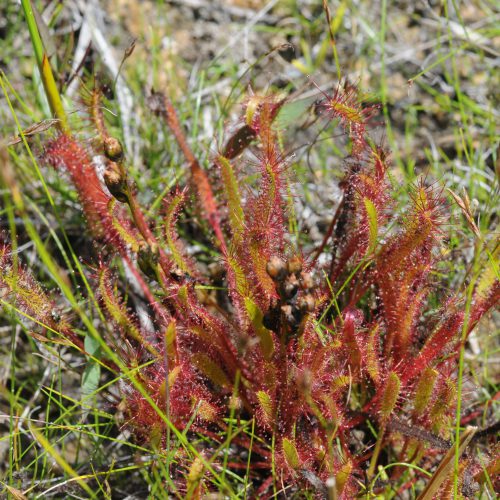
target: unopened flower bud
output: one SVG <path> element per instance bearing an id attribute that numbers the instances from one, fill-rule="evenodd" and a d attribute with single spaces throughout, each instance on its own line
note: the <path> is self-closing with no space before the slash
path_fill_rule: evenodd
<path id="1" fill-rule="evenodd" d="M 112 161 L 117 162 L 122 161 L 124 153 L 123 152 L 123 148 L 119 140 L 113 137 L 106 137 L 103 142 L 105 156 Z"/>
<path id="2" fill-rule="evenodd" d="M 277 256 L 272 256 L 266 265 L 266 270 L 268 274 L 272 279 L 276 281 L 282 281 L 285 277 L 287 272 L 287 268 L 285 263 Z"/>
<path id="3" fill-rule="evenodd" d="M 117 163 L 113 162 L 109 162 L 103 175 L 104 181 L 111 195 L 121 202 L 128 202 L 127 189 L 127 181 L 120 167 Z"/>

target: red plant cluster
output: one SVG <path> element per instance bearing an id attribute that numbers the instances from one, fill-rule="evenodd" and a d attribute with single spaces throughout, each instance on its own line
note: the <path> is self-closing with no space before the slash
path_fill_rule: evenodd
<path id="1" fill-rule="evenodd" d="M 159 408 L 166 409 L 174 426 L 214 438 L 226 429 L 223 418 L 234 413 L 241 422 L 254 420 L 258 443 L 243 433 L 233 440 L 234 447 L 252 449 L 251 474 L 261 486 L 256 495 L 267 495 L 273 483 L 272 466 L 282 482 L 320 490 L 328 479 L 335 476 L 337 498 L 352 498 L 362 489 L 366 474 L 372 480 L 377 465 L 390 457 L 415 462 L 434 456 L 433 445 L 448 436 L 456 405 L 455 370 L 462 331 L 467 335 L 485 313 L 499 301 L 500 282 L 488 272 L 478 282 L 467 317 L 460 296 L 436 297 L 432 274 L 439 259 L 445 205 L 440 191 L 420 183 L 411 190 L 411 201 L 403 217 L 393 225 L 387 151 L 367 140 L 367 124 L 374 111 L 360 103 L 355 87 L 338 87 L 333 96 L 326 96 L 322 104 L 327 119 L 339 119 L 352 140 L 351 157 L 347 160 L 342 203 L 333 218 L 332 233 L 324 248 L 331 248 L 329 264 L 323 268 L 314 256 L 304 256 L 288 232 L 288 186 L 287 160 L 280 147 L 273 121 L 284 101 L 252 96 L 247 105 L 245 122 L 213 161 L 222 182 L 217 194 L 187 145 L 170 100 L 160 94 L 154 94 L 154 110 L 166 120 L 189 163 L 195 206 L 188 208 L 204 217 L 216 238 L 212 250 L 218 252 L 218 272 L 209 274 L 187 253 L 176 229 L 177 217 L 192 198 L 179 188 L 164 200 L 164 223 L 155 226 L 145 217 L 135 198 L 122 151 L 109 151 L 110 137 L 98 123 L 107 163 L 105 188 L 98 180 L 87 151 L 72 137 L 62 135 L 46 144 L 46 163 L 66 168 L 79 195 L 91 232 L 105 237 L 110 252 L 115 251 L 133 271 L 154 316 L 155 333 L 144 331 L 113 286 L 110 257 L 102 266 L 98 279 L 99 300 L 121 343 L 114 341 L 127 368 L 136 368 L 147 361 L 147 368 L 137 369 L 144 388 Z M 139 391 L 130 386 L 124 393 L 127 423 L 141 437 L 166 447 L 166 423 Z M 248 187 L 238 174 L 247 157 L 240 154 L 249 147 L 254 153 L 258 182 Z M 200 492 L 209 485 L 201 474 L 195 486 Z M 234 458 L 227 466 L 239 470 L 246 465 Z M 378 430 L 377 442 L 370 437 L 369 424 Z M 433 315 L 426 314 L 433 299 Z"/>

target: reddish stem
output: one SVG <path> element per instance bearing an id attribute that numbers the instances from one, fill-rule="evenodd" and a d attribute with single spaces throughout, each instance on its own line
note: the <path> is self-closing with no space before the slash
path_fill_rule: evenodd
<path id="1" fill-rule="evenodd" d="M 223 254 L 227 255 L 227 249 L 221 227 L 220 223 L 220 219 L 215 198 L 207 176 L 190 148 L 174 107 L 168 96 L 164 94 L 160 94 L 162 98 L 162 105 L 159 110 L 164 118 L 183 154 L 189 164 L 191 173 L 191 180 L 195 188 L 202 211 L 202 216 L 206 217 L 218 240 Z"/>
<path id="2" fill-rule="evenodd" d="M 312 260 L 310 264 L 311 267 L 314 266 L 317 260 L 323 251 L 332 235 L 340 214 L 341 212 L 341 208 L 343 205 L 343 198 L 338 206 L 336 210 L 333 218 L 320 246 L 316 251 Z"/>

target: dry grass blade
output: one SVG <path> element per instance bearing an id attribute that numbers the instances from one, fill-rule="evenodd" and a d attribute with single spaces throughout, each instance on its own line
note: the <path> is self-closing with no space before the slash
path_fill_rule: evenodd
<path id="1" fill-rule="evenodd" d="M 9 493 L 7 494 L 11 495 L 14 500 L 27 500 L 27 498 L 23 493 L 23 492 L 15 488 L 5 484 L 5 490 Z"/>
<path id="2" fill-rule="evenodd" d="M 470 205 L 470 201 L 464 187 L 464 197 L 462 198 L 451 190 L 452 189 L 447 188 L 447 190 L 457 204 L 461 210 L 474 234 L 478 239 L 482 238 L 480 231 L 475 222 Z"/>
<path id="3" fill-rule="evenodd" d="M 30 137 L 41 133 L 49 129 L 61 121 L 58 119 L 45 119 L 30 126 L 23 130 L 23 135 L 26 137 Z M 14 145 L 24 142 L 20 133 L 18 135 L 10 139 L 7 143 L 8 147 Z"/>
<path id="4" fill-rule="evenodd" d="M 432 500 L 445 480 L 449 478 L 450 473 L 453 469 L 455 456 L 455 447 L 451 447 L 448 451 L 441 462 L 433 476 L 430 480 L 426 487 L 416 500 Z M 460 457 L 467 446 L 478 428 L 470 426 L 461 434 L 460 441 L 458 448 L 458 453 Z"/>

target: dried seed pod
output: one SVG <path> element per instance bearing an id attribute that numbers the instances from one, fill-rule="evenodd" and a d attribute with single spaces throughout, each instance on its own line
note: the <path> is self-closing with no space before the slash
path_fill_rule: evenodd
<path id="1" fill-rule="evenodd" d="M 300 393 L 305 394 L 310 394 L 313 382 L 312 374 L 310 370 L 306 368 L 306 369 L 296 372 L 295 377 L 296 383 Z"/>
<path id="2" fill-rule="evenodd" d="M 272 256 L 269 260 L 266 265 L 266 270 L 268 274 L 273 280 L 278 281 L 282 281 L 285 277 L 287 273 L 287 267 L 283 260 L 276 256 Z"/>
<path id="3" fill-rule="evenodd" d="M 288 273 L 298 275 L 302 270 L 302 263 L 301 259 L 297 256 L 293 256 L 288 260 L 287 265 Z"/>
<path id="4" fill-rule="evenodd" d="M 278 331 L 280 323 L 280 310 L 278 300 L 273 298 L 271 301 L 269 309 L 265 313 L 263 319 L 263 325 L 268 329 L 272 331 Z"/>
<path id="5" fill-rule="evenodd" d="M 271 310 L 266 313 L 263 317 L 263 326 L 269 330 L 274 331 L 276 332 L 279 328 L 280 321 L 279 315 L 279 311 L 273 310 Z"/>
<path id="6" fill-rule="evenodd" d="M 170 271 L 170 276 L 173 280 L 177 282 L 181 282 L 185 277 L 186 276 L 185 274 L 179 267 L 175 266 Z"/>
<path id="7" fill-rule="evenodd" d="M 301 296 L 297 301 L 297 307 L 298 307 L 300 311 L 307 312 L 313 312 L 315 308 L 315 300 L 313 296 L 309 294 L 308 294 Z"/>
<path id="8" fill-rule="evenodd" d="M 149 277 L 155 279 L 157 278 L 156 271 L 159 257 L 159 253 L 158 246 L 153 243 L 149 244 L 142 240 L 139 244 L 139 248 L 137 258 L 137 260 L 139 267 L 144 274 Z"/>
<path id="9" fill-rule="evenodd" d="M 224 277 L 225 271 L 225 269 L 221 262 L 213 262 L 208 265 L 208 271 L 210 275 L 210 277 L 214 280 L 220 280 Z"/>
<path id="10" fill-rule="evenodd" d="M 120 167 L 117 163 L 109 161 L 105 171 L 103 175 L 104 181 L 111 195 L 119 201 L 124 203 L 128 201 L 128 190 L 127 181 Z"/>
<path id="11" fill-rule="evenodd" d="M 306 290 L 310 290 L 314 288 L 314 279 L 311 273 L 302 272 L 301 271 L 299 280 L 301 289 Z"/>
<path id="12" fill-rule="evenodd" d="M 283 316 L 286 322 L 290 326 L 296 326 L 297 322 L 294 316 L 292 306 L 288 305 L 282 305 L 280 309 Z"/>
<path id="13" fill-rule="evenodd" d="M 124 153 L 123 148 L 119 140 L 113 137 L 106 137 L 103 142 L 104 149 L 104 153 L 107 158 L 114 162 L 119 162 L 123 160 Z"/>
<path id="14" fill-rule="evenodd" d="M 289 299 L 293 297 L 297 293 L 299 286 L 299 282 L 297 278 L 293 273 L 292 275 L 288 276 L 288 277 L 284 283 L 283 288 L 283 293 L 284 297 Z"/>
<path id="15" fill-rule="evenodd" d="M 241 398 L 236 395 L 232 395 L 229 401 L 229 408 L 234 410 L 235 412 L 239 413 L 243 408 L 243 403 L 241 399 Z"/>

